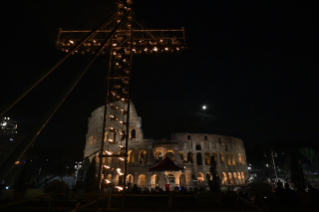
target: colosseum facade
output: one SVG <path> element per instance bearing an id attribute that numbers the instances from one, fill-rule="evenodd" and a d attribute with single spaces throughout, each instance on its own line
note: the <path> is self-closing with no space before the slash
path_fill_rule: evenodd
<path id="1" fill-rule="evenodd" d="M 211 157 L 214 157 L 216 164 L 216 171 L 223 185 L 236 185 L 243 184 L 248 176 L 245 151 L 243 141 L 238 138 L 216 134 L 182 133 L 171 133 L 171 140 L 160 140 L 144 139 L 141 124 L 141 119 L 137 114 L 133 103 L 131 103 L 130 112 L 130 127 L 127 163 L 128 173 L 126 181 L 144 188 L 144 187 L 153 188 L 156 186 L 163 188 L 168 183 L 172 186 L 196 187 L 207 186 L 207 180 L 212 177 L 209 172 Z M 95 159 L 99 164 L 98 153 L 91 155 L 96 152 L 101 148 L 102 134 L 102 129 L 104 106 L 101 106 L 92 112 L 88 122 L 88 130 L 84 152 L 84 157 L 90 156 L 90 160 Z M 172 171 L 150 172 L 149 168 L 160 162 L 167 154 L 170 158 L 175 162 L 183 167 L 184 171 Z M 115 185 L 119 183 L 119 174 L 114 170 L 123 163 L 117 158 L 108 157 L 102 160 L 103 165 L 114 167 L 105 173 L 105 179 L 115 183 Z M 107 145 L 107 139 L 104 138 L 105 145 L 105 149 L 113 153 L 118 151 L 121 142 L 111 146 Z M 106 132 L 106 136 L 111 132 Z"/>

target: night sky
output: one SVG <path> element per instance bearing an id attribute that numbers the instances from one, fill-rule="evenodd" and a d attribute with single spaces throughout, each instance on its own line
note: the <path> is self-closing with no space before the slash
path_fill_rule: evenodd
<path id="1" fill-rule="evenodd" d="M 314 1 L 231 1 L 139 0 L 134 0 L 134 6 L 137 20 L 146 28 L 175 28 L 186 27 L 189 48 L 181 54 L 155 54 L 134 56 L 133 67 L 133 77 L 131 98 L 135 105 L 138 115 L 142 117 L 142 125 L 145 138 L 159 139 L 168 137 L 171 132 L 218 133 L 239 137 L 244 140 L 246 146 L 270 140 L 281 140 L 319 138 L 318 63 L 318 12 Z M 0 8 L 2 23 L 0 92 L 1 96 L 1 106 L 15 96 L 34 81 L 43 72 L 48 69 L 64 55 L 56 50 L 55 43 L 58 27 L 65 29 L 90 29 L 100 24 L 113 9 L 112 1 L 100 0 L 70 1 L 62 0 L 32 1 L 16 0 L 2 2 Z M 101 56 L 84 77 L 39 136 L 36 141 L 47 144 L 66 143 L 75 144 L 83 150 L 87 129 L 88 118 L 93 110 L 104 103 L 106 91 L 107 57 Z M 88 56 L 72 56 L 11 110 L 6 114 L 19 122 L 18 134 L 25 135 L 52 104 L 72 78 L 83 66 Z M 206 105 L 208 110 L 202 111 L 201 106 Z"/>

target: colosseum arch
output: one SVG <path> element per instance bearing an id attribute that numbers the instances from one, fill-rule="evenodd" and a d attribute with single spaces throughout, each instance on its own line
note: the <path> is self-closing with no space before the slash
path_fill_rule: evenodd
<path id="1" fill-rule="evenodd" d="M 236 165 L 236 161 L 234 155 L 235 154 L 231 154 L 232 165 Z"/>
<path id="2" fill-rule="evenodd" d="M 235 171 L 233 174 L 233 178 L 234 184 L 239 184 L 237 174 Z"/>
<path id="3" fill-rule="evenodd" d="M 197 179 L 199 183 L 197 183 L 201 186 L 203 186 L 204 182 L 204 174 L 200 172 L 199 172 L 197 176 Z"/>
<path id="4" fill-rule="evenodd" d="M 128 152 L 127 163 L 134 163 L 135 161 L 135 154 L 133 150 L 129 150 Z"/>
<path id="5" fill-rule="evenodd" d="M 157 160 L 161 160 L 163 155 L 162 152 L 158 151 L 157 150 L 154 154 L 154 155 L 156 159 Z"/>
<path id="6" fill-rule="evenodd" d="M 227 166 L 230 166 L 231 164 L 231 157 L 228 153 L 226 156 Z"/>
<path id="7" fill-rule="evenodd" d="M 238 155 L 238 159 L 240 166 L 242 163 L 242 158 L 240 152 Z"/>
<path id="8" fill-rule="evenodd" d="M 184 161 L 184 153 L 181 151 L 179 151 L 179 156 L 180 154 L 181 161 Z"/>
<path id="9" fill-rule="evenodd" d="M 160 177 L 156 174 L 155 174 L 151 176 L 151 188 L 155 188 L 156 186 L 160 186 L 159 183 L 160 183 L 159 178 Z"/>
<path id="10" fill-rule="evenodd" d="M 215 152 L 213 152 L 213 155 L 214 159 L 216 162 L 217 164 L 217 153 Z"/>
<path id="11" fill-rule="evenodd" d="M 223 176 L 222 181 L 222 185 L 227 185 L 228 183 L 227 176 L 225 172 L 222 172 Z"/>
<path id="12" fill-rule="evenodd" d="M 119 175 L 118 173 L 115 178 L 115 185 L 119 185 L 120 182 Z"/>
<path id="13" fill-rule="evenodd" d="M 220 160 L 222 164 L 224 161 L 224 153 L 222 152 L 220 152 Z"/>
<path id="14" fill-rule="evenodd" d="M 185 187 L 186 187 L 186 178 L 184 174 L 181 174 L 180 177 L 180 186 Z"/>
<path id="15" fill-rule="evenodd" d="M 134 183 L 134 178 L 132 174 L 128 174 L 126 178 L 126 184 L 130 184 L 133 185 Z"/>
<path id="16" fill-rule="evenodd" d="M 139 174 L 138 181 L 138 186 L 144 189 L 146 186 L 146 176 L 142 174 L 140 176 Z"/>
<path id="17" fill-rule="evenodd" d="M 232 186 L 233 182 L 233 178 L 231 172 L 229 172 L 228 175 L 229 184 L 231 184 Z"/>
<path id="18" fill-rule="evenodd" d="M 134 129 L 132 129 L 130 135 L 130 139 L 133 140 L 136 138 L 136 130 Z"/>
<path id="19" fill-rule="evenodd" d="M 194 161 L 193 154 L 190 150 L 190 152 L 188 152 L 187 157 L 187 161 L 193 163 Z"/>
<path id="20" fill-rule="evenodd" d="M 145 163 L 146 162 L 146 158 L 147 152 L 144 150 L 140 150 L 139 155 L 139 163 Z"/>
<path id="21" fill-rule="evenodd" d="M 244 183 L 245 181 L 245 177 L 243 172 L 241 172 L 241 177 L 243 181 Z"/>
<path id="22" fill-rule="evenodd" d="M 238 179 L 239 183 L 244 183 L 242 181 L 240 172 L 237 172 Z"/>
<path id="23" fill-rule="evenodd" d="M 207 152 L 205 152 L 205 165 L 210 165 L 210 154 Z"/>
<path id="24" fill-rule="evenodd" d="M 167 150 L 166 156 L 167 155 L 173 160 L 175 160 L 175 154 L 173 150 Z"/>
<path id="25" fill-rule="evenodd" d="M 200 144 L 196 144 L 195 149 L 197 150 L 201 150 L 201 145 Z"/>
<path id="26" fill-rule="evenodd" d="M 202 155 L 199 151 L 197 154 L 196 152 L 196 159 L 197 165 L 202 165 Z"/>

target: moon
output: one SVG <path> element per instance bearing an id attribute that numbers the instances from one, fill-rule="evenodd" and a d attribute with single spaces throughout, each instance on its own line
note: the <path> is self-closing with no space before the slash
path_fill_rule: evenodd
<path id="1" fill-rule="evenodd" d="M 202 108 L 204 110 L 206 110 L 207 109 L 206 105 L 203 105 Z"/>

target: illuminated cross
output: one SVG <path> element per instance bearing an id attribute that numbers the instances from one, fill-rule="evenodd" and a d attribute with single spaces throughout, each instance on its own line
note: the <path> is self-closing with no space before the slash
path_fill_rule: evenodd
<path id="1" fill-rule="evenodd" d="M 149 53 L 158 54 L 168 52 L 179 52 L 186 48 L 186 40 L 184 26 L 180 29 L 145 29 L 133 18 L 134 14 L 131 7 L 133 1 L 127 0 L 125 3 L 120 0 L 117 4 L 117 9 L 104 23 L 94 30 L 59 30 L 57 45 L 58 49 L 69 54 L 88 54 L 99 55 L 108 54 L 109 58 L 107 94 L 106 103 L 104 114 L 103 129 L 101 144 L 100 160 L 99 181 L 103 185 L 111 183 L 110 179 L 100 179 L 110 172 L 116 173 L 120 176 L 118 189 L 122 189 L 125 183 L 127 172 L 127 159 L 129 135 L 130 130 L 129 125 L 130 91 L 129 87 L 132 68 L 132 64 L 133 54 L 137 55 L 145 53 Z M 118 167 L 112 167 L 112 164 L 107 164 L 105 159 L 116 158 Z"/>

